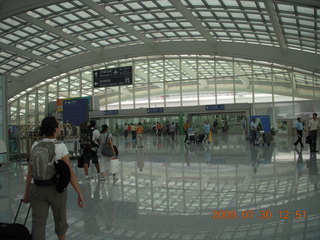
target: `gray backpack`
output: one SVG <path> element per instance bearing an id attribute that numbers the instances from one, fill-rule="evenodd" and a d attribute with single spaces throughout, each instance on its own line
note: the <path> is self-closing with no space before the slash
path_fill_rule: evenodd
<path id="1" fill-rule="evenodd" d="M 33 175 L 34 183 L 38 185 L 51 185 L 56 183 L 56 172 L 54 164 L 55 162 L 55 142 L 49 141 L 41 141 L 32 149 L 31 154 L 31 160 L 33 168 Z"/>

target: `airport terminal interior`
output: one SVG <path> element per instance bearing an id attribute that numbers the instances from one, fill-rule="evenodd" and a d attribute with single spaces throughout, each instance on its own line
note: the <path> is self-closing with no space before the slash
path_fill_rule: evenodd
<path id="1" fill-rule="evenodd" d="M 0 222 L 12 222 L 24 192 L 28 163 L 33 142 L 39 139 L 39 127 L 43 118 L 54 115 L 61 127 L 60 140 L 66 144 L 72 164 L 85 200 L 85 208 L 78 208 L 77 193 L 68 185 L 67 216 L 67 239 L 118 240 L 172 240 L 284 239 L 291 240 L 320 240 L 320 179 L 318 170 L 319 154 L 306 143 L 309 123 L 314 112 L 320 114 L 320 2 L 314 0 L 49 0 L 1 0 L 0 8 Z M 80 122 L 95 120 L 98 131 L 106 123 L 119 153 L 114 176 L 110 160 L 106 162 L 106 177 L 98 175 L 93 163 L 89 168 L 89 178 L 85 178 L 84 170 L 77 165 L 82 153 L 80 141 Z M 46 227 L 46 240 L 57 239 L 51 210 Z M 293 145 L 297 139 L 296 125 L 298 116 L 302 119 L 303 130 L 302 145 Z M 24 223 L 29 204 L 23 204 L 16 222 Z M 142 140 L 133 132 L 139 123 L 145 128 Z M 254 140 L 251 129 L 252 119 L 256 120 L 257 135 Z M 32 218 L 30 213 L 25 224 L 30 231 Z M 203 139 L 207 122 L 210 130 L 207 139 Z M 187 122 L 191 125 L 185 131 L 184 127 Z M 320 150 L 319 135 L 316 149 Z"/>

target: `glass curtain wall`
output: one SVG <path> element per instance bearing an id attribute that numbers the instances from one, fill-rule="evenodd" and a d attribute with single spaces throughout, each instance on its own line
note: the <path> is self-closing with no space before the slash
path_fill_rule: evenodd
<path id="1" fill-rule="evenodd" d="M 285 103 L 287 113 L 282 113 L 292 117 L 296 116 L 295 103 L 299 101 L 320 101 L 320 74 L 315 72 L 307 72 L 303 70 L 272 63 L 236 58 L 206 55 L 168 55 L 164 56 L 137 57 L 98 64 L 71 71 L 44 81 L 10 99 L 9 106 L 10 124 L 19 125 L 37 125 L 45 115 L 45 106 L 59 98 L 93 96 L 93 110 L 113 110 L 164 107 L 175 107 L 221 104 L 249 103 L 253 104 L 252 114 L 258 114 L 259 103 L 264 104 L 265 112 L 269 114 L 277 103 Z M 99 88 L 93 88 L 92 79 L 92 70 L 111 68 L 122 66 L 133 66 L 133 85 Z M 272 110 L 272 116 L 275 124 L 277 115 L 276 111 Z"/>

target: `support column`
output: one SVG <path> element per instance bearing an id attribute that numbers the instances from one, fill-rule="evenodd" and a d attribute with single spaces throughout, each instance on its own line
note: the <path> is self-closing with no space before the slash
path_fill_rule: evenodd
<path id="1" fill-rule="evenodd" d="M 9 154 L 8 141 L 8 130 L 7 125 L 8 127 L 8 123 L 7 116 L 8 118 L 7 99 L 7 83 L 6 79 L 4 75 L 0 75 L 0 139 L 4 141 L 6 144 L 7 149 L 7 153 L 1 154 L 0 155 L 0 164 L 5 163 L 7 163 Z"/>

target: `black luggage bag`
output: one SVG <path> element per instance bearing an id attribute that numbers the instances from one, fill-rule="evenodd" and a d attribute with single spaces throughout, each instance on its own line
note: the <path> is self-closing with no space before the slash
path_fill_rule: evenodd
<path id="1" fill-rule="evenodd" d="M 204 141 L 205 135 L 203 134 L 199 134 L 196 140 L 198 144 L 199 143 L 202 143 L 203 139 Z"/>
<path id="2" fill-rule="evenodd" d="M 32 240 L 31 235 L 29 231 L 26 227 L 25 225 L 30 211 L 30 204 L 29 206 L 26 217 L 24 223 L 25 224 L 20 224 L 16 223 L 16 220 L 20 210 L 22 204 L 22 200 L 21 199 L 19 206 L 13 223 L 1 223 L 0 221 L 0 239 L 3 240 Z"/>

